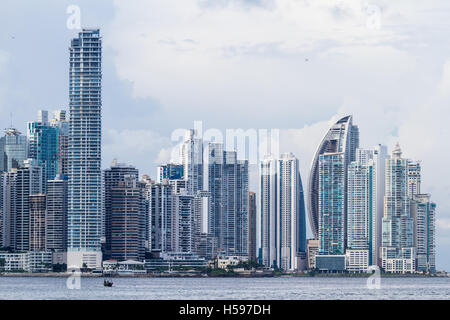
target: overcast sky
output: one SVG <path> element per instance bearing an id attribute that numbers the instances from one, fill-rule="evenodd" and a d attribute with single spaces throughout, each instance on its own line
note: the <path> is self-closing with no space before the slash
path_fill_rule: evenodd
<path id="1" fill-rule="evenodd" d="M 68 45 L 78 31 L 67 27 L 67 6 L 79 5 L 82 27 L 100 27 L 104 42 L 103 61 L 103 163 L 106 168 L 113 158 L 135 165 L 143 172 L 155 177 L 157 163 L 170 160 L 171 136 L 175 129 L 192 127 L 195 120 L 203 121 L 203 129 L 280 129 L 280 150 L 294 153 L 300 160 L 303 183 L 306 188 L 313 152 L 331 124 L 341 116 L 352 113 L 361 133 L 361 146 L 370 147 L 379 143 L 386 144 L 390 150 L 399 142 L 406 157 L 422 161 L 423 171 L 422 192 L 431 194 L 437 205 L 437 267 L 450 270 L 450 171 L 448 166 L 450 133 L 448 123 L 450 113 L 450 2 L 409 0 L 385 1 L 323 0 L 147 0 L 107 1 L 2 0 L 0 11 L 0 123 L 4 129 L 12 124 L 24 133 L 26 120 L 35 120 L 38 109 L 68 109 Z M 256 189 L 256 180 L 253 172 L 251 186 Z"/>

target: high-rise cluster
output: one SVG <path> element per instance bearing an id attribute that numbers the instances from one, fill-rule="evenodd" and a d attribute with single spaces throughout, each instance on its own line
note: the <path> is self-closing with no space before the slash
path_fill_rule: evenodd
<path id="1" fill-rule="evenodd" d="M 26 136 L 14 128 L 8 128 L 0 141 L 0 257 L 7 257 L 10 270 L 16 253 L 33 262 L 26 270 L 43 271 L 63 265 L 70 269 L 95 269 L 117 265 L 137 271 L 158 269 L 172 265 L 207 268 L 208 260 L 216 260 L 219 267 L 227 261 L 235 265 L 245 262 L 249 265 L 293 272 L 307 270 L 365 272 L 369 266 L 378 265 L 388 272 L 435 272 L 435 205 L 428 194 L 421 193 L 421 163 L 403 158 L 398 144 L 389 158 L 385 145 L 363 150 L 359 145 L 359 130 L 349 115 L 335 123 L 326 134 L 314 156 L 306 194 L 311 228 L 315 238 L 306 242 L 306 209 L 299 160 L 294 154 L 268 155 L 258 163 L 258 193 L 249 191 L 249 161 L 239 158 L 239 150 L 227 150 L 222 142 L 206 142 L 195 129 L 187 130 L 180 147 L 180 158 L 158 166 L 155 181 L 147 175 L 140 176 L 136 167 L 113 160 L 109 168 L 101 170 L 102 106 L 102 41 L 99 29 L 83 29 L 69 44 L 69 113 L 57 109 L 50 118 L 47 110 L 39 110 L 37 120 L 28 122 Z"/>
<path id="2" fill-rule="evenodd" d="M 377 265 L 387 272 L 397 273 L 428 272 L 435 272 L 435 204 L 430 201 L 430 195 L 420 193 L 421 172 L 420 163 L 401 157 L 402 153 L 398 144 L 389 158 L 386 146 L 379 145 L 371 149 L 359 149 L 359 132 L 357 127 L 352 124 L 352 117 L 348 116 L 339 120 L 329 131 L 320 145 L 313 161 L 308 193 L 311 224 L 317 241 L 314 256 L 309 262 L 316 269 L 326 271 L 335 271 L 366 272 L 369 266 Z"/>

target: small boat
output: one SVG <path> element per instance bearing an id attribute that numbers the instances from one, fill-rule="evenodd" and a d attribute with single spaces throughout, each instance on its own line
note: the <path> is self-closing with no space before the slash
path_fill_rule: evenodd
<path id="1" fill-rule="evenodd" d="M 105 279 L 104 282 L 104 286 L 107 287 L 111 287 L 113 286 L 113 282 L 114 281 L 110 280 Z"/>

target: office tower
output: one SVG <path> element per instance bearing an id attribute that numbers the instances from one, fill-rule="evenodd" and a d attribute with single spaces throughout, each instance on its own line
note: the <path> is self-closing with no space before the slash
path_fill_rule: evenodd
<path id="1" fill-rule="evenodd" d="M 335 153 L 325 153 L 320 155 L 319 160 L 319 255 L 341 255 L 345 253 L 345 237 L 346 233 L 345 229 L 346 225 L 345 216 L 345 181 L 346 177 L 345 172 L 345 155 L 341 152 Z"/>
<path id="2" fill-rule="evenodd" d="M 67 221 L 68 201 L 67 197 L 68 189 L 67 191 L 68 185 L 67 180 L 61 175 L 57 175 L 55 179 L 47 181 L 47 214 L 45 224 L 46 241 L 45 242 L 45 249 L 50 251 L 59 252 L 63 252 L 67 250 Z"/>
<path id="3" fill-rule="evenodd" d="M 279 159 L 275 159 L 269 156 L 262 160 L 260 166 L 260 186 L 261 198 L 260 196 L 261 231 L 262 263 L 269 267 L 274 267 L 292 271 L 302 267 L 298 265 L 298 259 L 302 257 L 306 258 L 306 228 L 305 213 L 302 183 L 299 171 L 299 163 L 297 158 L 292 154 L 282 154 Z"/>
<path id="4" fill-rule="evenodd" d="M 224 224 L 221 231 L 223 238 L 223 248 L 228 255 L 248 256 L 248 192 L 248 160 L 237 160 L 237 152 L 233 151 L 224 151 L 224 190 L 225 194 L 224 209 Z"/>
<path id="5" fill-rule="evenodd" d="M 297 270 L 297 258 L 301 252 L 306 253 L 306 238 L 305 215 L 302 184 L 300 176 L 298 159 L 291 153 L 281 155 L 278 161 L 279 183 L 279 211 L 280 219 L 279 224 L 280 228 L 279 243 L 280 257 L 278 265 L 284 270 Z"/>
<path id="6" fill-rule="evenodd" d="M 28 147 L 27 140 L 26 136 L 24 136 L 17 130 L 13 128 L 5 129 L 5 136 L 0 139 L 0 171 L 4 171 L 9 172 L 13 168 L 17 168 L 22 166 L 28 155 Z"/>
<path id="7" fill-rule="evenodd" d="M 417 194 L 413 196 L 411 204 L 411 216 L 414 221 L 414 245 L 416 249 L 416 261 L 417 271 L 422 272 L 428 272 L 432 273 L 436 272 L 435 259 L 435 216 L 436 204 L 430 201 L 430 195 L 426 194 Z"/>
<path id="8" fill-rule="evenodd" d="M 210 222 L 211 232 L 218 240 L 219 251 L 226 255 L 248 256 L 248 160 L 237 160 L 237 155 L 236 151 L 224 151 L 222 143 L 210 143 L 208 146 L 208 190 L 211 194 L 212 210 Z"/>
<path id="9" fill-rule="evenodd" d="M 145 218 L 144 185 L 137 181 L 137 177 L 133 174 L 126 174 L 124 179 L 111 188 L 110 195 L 110 231 L 111 239 L 109 240 L 110 246 L 110 258 L 120 261 L 129 260 L 143 261 L 145 253 Z"/>
<path id="10" fill-rule="evenodd" d="M 315 238 L 319 239 L 319 164 L 320 156 L 326 153 L 343 153 L 344 167 L 346 176 L 346 169 L 348 164 L 355 160 L 355 151 L 359 146 L 359 130 L 357 126 L 353 125 L 352 120 L 352 116 L 346 116 L 334 124 L 329 130 L 321 142 L 317 150 L 313 160 L 310 175 L 308 186 L 308 205 L 310 224 Z M 344 186 L 344 202 L 346 202 L 346 186 Z M 347 207 L 345 203 L 343 207 Z"/>
<path id="11" fill-rule="evenodd" d="M 193 252 L 195 248 L 193 242 L 195 230 L 194 221 L 194 209 L 195 205 L 194 196 L 190 195 L 184 188 L 177 188 L 177 182 L 180 180 L 173 181 L 164 179 L 162 184 L 154 183 L 149 187 L 149 207 L 151 219 L 151 239 L 152 251 L 169 252 Z"/>
<path id="12" fill-rule="evenodd" d="M 172 214 L 173 210 L 173 205 L 172 188 L 167 180 L 163 180 L 162 184 L 152 183 L 148 189 L 149 211 L 151 227 L 149 228 L 151 233 L 151 251 L 169 252 L 173 252 L 173 245 L 172 236 L 176 223 L 174 214 Z"/>
<path id="13" fill-rule="evenodd" d="M 16 204 L 15 190 L 17 174 L 17 169 L 12 169 L 11 172 L 2 173 L 2 183 L 3 187 L 2 194 L 2 218 L 3 232 L 2 239 L 3 247 L 13 248 L 15 247 L 16 215 L 15 202 Z"/>
<path id="14" fill-rule="evenodd" d="M 139 171 L 133 166 L 117 162 L 117 160 L 113 160 L 109 169 L 104 170 L 104 179 L 103 183 L 104 197 L 104 230 L 105 238 L 104 259 L 109 259 L 111 254 L 112 234 L 111 224 L 112 208 L 112 188 L 118 187 L 119 183 L 124 182 L 126 176 L 133 176 L 136 181 L 139 179 Z"/>
<path id="15" fill-rule="evenodd" d="M 410 198 L 408 194 L 408 165 L 410 161 L 401 157 L 402 152 L 398 143 L 392 153 L 391 158 L 386 160 L 386 170 L 384 212 L 384 216 L 382 222 L 382 245 L 381 249 L 382 261 L 382 267 L 387 272 L 400 273 L 411 272 L 415 272 L 415 254 L 413 234 L 413 220 L 410 215 Z"/>
<path id="16" fill-rule="evenodd" d="M 209 224 L 210 226 L 210 233 L 216 237 L 218 242 L 218 249 L 223 250 L 224 248 L 223 238 L 221 234 L 221 229 L 224 224 L 223 220 L 224 212 L 223 214 L 224 190 L 223 178 L 224 172 L 224 158 L 223 143 L 208 143 L 208 176 L 207 180 L 208 184 L 208 190 L 211 196 L 211 212 Z"/>
<path id="17" fill-rule="evenodd" d="M 0 248 L 1 248 L 5 247 L 4 243 L 5 243 L 4 237 L 6 224 L 4 220 L 4 204 L 5 198 L 4 200 L 5 192 L 5 176 L 1 171 L 0 174 Z"/>
<path id="18" fill-rule="evenodd" d="M 386 147 L 379 145 L 373 149 L 356 149 L 356 161 L 350 163 L 348 167 L 347 204 L 347 252 L 350 260 L 349 269 L 359 272 L 366 271 L 369 265 L 378 265 L 378 259 L 381 235 L 381 221 L 383 214 L 384 184 L 384 167 L 386 156 Z"/>
<path id="19" fill-rule="evenodd" d="M 253 192 L 249 192 L 249 196 L 248 217 L 248 242 L 249 260 L 257 262 L 257 245 L 256 241 L 257 227 L 257 221 L 256 198 L 256 194 Z"/>
<path id="20" fill-rule="evenodd" d="M 217 239 L 214 235 L 210 233 L 210 227 L 209 222 L 212 211 L 211 208 L 211 197 L 209 191 L 198 191 L 194 198 L 193 225 L 193 252 L 200 257 L 210 260 L 215 258 L 217 254 Z"/>
<path id="21" fill-rule="evenodd" d="M 69 132 L 70 134 L 69 122 L 67 121 L 66 110 L 57 110 L 53 112 L 53 118 L 49 124 L 57 130 L 57 173 L 63 176 L 63 178 L 67 178 L 69 173 L 68 160 Z"/>
<path id="22" fill-rule="evenodd" d="M 267 157 L 260 162 L 260 202 L 261 230 L 260 242 L 261 240 L 261 263 L 269 267 L 273 266 L 278 267 L 278 248 L 277 231 L 279 228 L 278 193 L 278 174 L 277 161 L 271 157 Z"/>
<path id="23" fill-rule="evenodd" d="M 21 250 L 26 251 L 30 250 L 30 226 L 33 221 L 30 218 L 31 209 L 30 204 L 30 195 L 41 194 L 43 190 L 42 172 L 42 168 L 36 165 L 36 161 L 29 159 L 24 162 L 24 166 L 17 169 L 14 184 L 14 190 L 15 224 L 15 243 L 14 248 L 17 250 Z"/>
<path id="24" fill-rule="evenodd" d="M 101 109 L 102 49 L 100 30 L 93 30 L 83 29 L 76 38 L 72 40 L 69 50 L 70 54 L 69 92 L 70 120 L 69 154 L 68 158 L 69 174 L 68 197 L 69 201 L 68 212 L 68 244 L 67 263 L 69 268 L 86 266 L 90 268 L 96 268 L 101 267 L 102 256 L 101 249 L 101 216 L 102 212 L 101 175 Z"/>
<path id="25" fill-rule="evenodd" d="M 46 209 L 46 194 L 34 194 L 29 196 L 30 208 L 30 228 L 29 251 L 45 251 L 45 242 L 46 236 L 45 231 Z"/>
<path id="26" fill-rule="evenodd" d="M 40 110 L 38 115 L 39 121 L 31 121 L 27 123 L 27 134 L 29 145 L 29 158 L 35 159 L 37 164 L 43 168 L 44 193 L 46 190 L 46 185 L 47 181 L 55 178 L 58 168 L 58 129 L 49 125 L 48 118 L 48 112 L 44 110 Z"/>
<path id="27" fill-rule="evenodd" d="M 162 180 L 165 179 L 175 180 L 184 179 L 184 174 L 183 165 L 179 164 L 167 163 L 169 164 L 165 164 L 158 166 L 157 171 L 157 178 L 156 182 L 158 183 L 162 183 Z"/>
<path id="28" fill-rule="evenodd" d="M 173 241 L 172 250 L 175 252 L 180 252 L 189 253 L 193 252 L 194 247 L 193 240 L 194 236 L 193 227 L 194 205 L 194 196 L 187 193 L 189 192 L 183 190 L 180 193 L 176 192 L 173 193 L 173 201 L 172 199 L 173 209 L 172 214 L 173 214 L 175 223 L 173 233 Z"/>
<path id="29" fill-rule="evenodd" d="M 181 156 L 182 163 L 184 170 L 184 179 L 187 180 L 187 190 L 189 194 L 195 195 L 198 191 L 203 190 L 203 143 L 201 139 L 197 137 L 197 133 L 195 129 L 186 130 L 185 141 L 182 143 L 180 152 Z"/>

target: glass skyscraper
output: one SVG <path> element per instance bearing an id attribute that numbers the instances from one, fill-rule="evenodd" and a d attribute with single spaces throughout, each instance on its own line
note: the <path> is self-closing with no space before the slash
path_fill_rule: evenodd
<path id="1" fill-rule="evenodd" d="M 348 164 L 355 160 L 355 152 L 359 145 L 359 130 L 357 126 L 353 125 L 352 120 L 352 116 L 346 116 L 337 121 L 329 130 L 320 144 L 317 150 L 313 160 L 309 179 L 308 190 L 308 206 L 311 229 L 316 239 L 318 239 L 319 235 L 319 162 L 320 156 L 326 153 L 334 153 L 338 152 L 343 153 L 344 169 L 345 177 Z M 344 209 L 346 206 L 345 199 L 346 201 L 346 186 L 344 186 Z M 344 185 L 346 182 L 344 178 Z"/>
<path id="2" fill-rule="evenodd" d="M 345 208 L 345 177 L 346 179 L 344 153 L 326 153 L 319 156 L 319 254 L 330 255 L 339 255 L 345 253 L 345 237 L 346 233 Z"/>
<path id="3" fill-rule="evenodd" d="M 27 134 L 29 142 L 29 158 L 35 159 L 38 165 L 43 168 L 43 173 L 44 193 L 46 189 L 47 181 L 55 178 L 58 170 L 58 129 L 50 125 L 48 121 L 48 115 L 47 111 L 41 110 L 39 112 L 39 120 L 30 122 L 27 123 Z"/>
<path id="4" fill-rule="evenodd" d="M 209 143 L 208 150 L 208 190 L 211 195 L 212 211 L 210 223 L 210 233 L 217 237 L 219 249 L 226 255 L 248 256 L 248 160 L 237 160 L 237 151 L 224 151 L 223 143 Z"/>
<path id="5" fill-rule="evenodd" d="M 261 251 L 262 255 L 261 260 L 263 264 L 269 267 L 275 267 L 291 271 L 304 268 L 297 263 L 301 257 L 306 258 L 306 228 L 305 211 L 303 189 L 299 169 L 299 160 L 292 154 L 282 154 L 279 159 L 268 157 L 261 161 L 260 168 L 260 190 L 261 194 L 260 198 L 261 226 Z"/>
<path id="6" fill-rule="evenodd" d="M 101 95 L 102 65 L 102 44 L 99 30 L 83 29 L 76 38 L 72 40 L 69 50 L 70 56 L 69 91 L 70 103 L 70 134 L 68 152 L 69 179 L 68 192 L 69 203 L 68 210 L 68 250 L 67 259 L 68 268 L 86 266 L 92 268 L 100 267 L 102 259 L 101 248 L 101 199 L 102 195 L 101 186 L 101 113 L 102 104 Z"/>
<path id="7" fill-rule="evenodd" d="M 6 129 L 4 137 L 0 138 L 0 171 L 4 171 L 9 172 L 13 168 L 17 168 L 23 165 L 28 156 L 28 150 L 27 137 L 21 134 L 18 130 L 13 128 L 8 128 L 10 129 Z"/>

